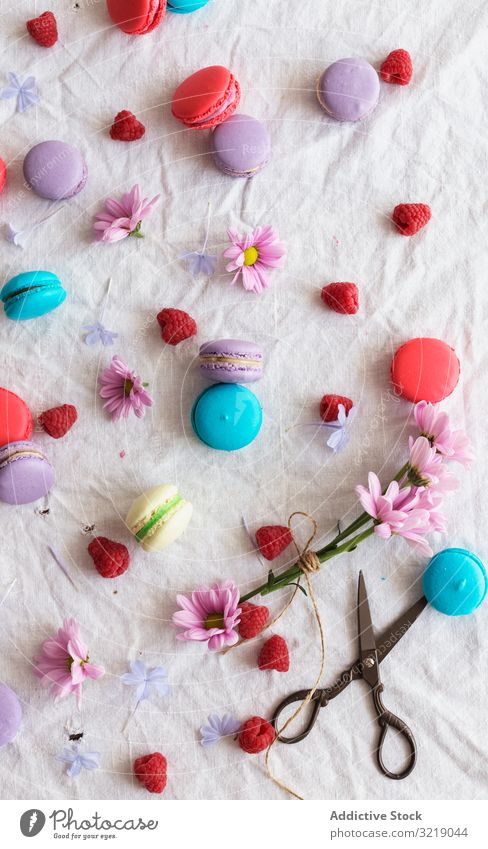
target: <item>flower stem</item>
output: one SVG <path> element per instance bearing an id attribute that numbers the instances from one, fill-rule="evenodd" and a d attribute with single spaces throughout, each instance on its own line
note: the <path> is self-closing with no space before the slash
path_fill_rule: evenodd
<path id="1" fill-rule="evenodd" d="M 240 598 L 240 604 L 259 594 L 263 596 L 267 595 L 277 590 L 282 589 L 294 581 L 302 575 L 302 568 L 297 562 L 275 578 L 271 572 L 266 583 L 248 593 Z M 346 542 L 342 545 L 330 550 L 322 549 L 317 555 L 321 563 L 323 563 L 342 553 L 353 550 L 365 539 L 373 534 L 374 530 L 372 526 Z"/>

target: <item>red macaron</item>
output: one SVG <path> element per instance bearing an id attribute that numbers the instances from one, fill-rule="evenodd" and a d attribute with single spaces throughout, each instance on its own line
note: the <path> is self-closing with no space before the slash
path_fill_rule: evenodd
<path id="1" fill-rule="evenodd" d="M 174 117 L 188 127 L 198 129 L 210 129 L 226 120 L 236 109 L 240 100 L 240 86 L 233 74 L 225 67 L 217 65 L 201 69 L 190 76 L 179 85 L 174 94 L 172 101 L 172 112 Z"/>
<path id="2" fill-rule="evenodd" d="M 0 447 L 13 442 L 29 440 L 32 434 L 33 425 L 31 412 L 24 401 L 14 393 L 4 388 L 0 388 Z"/>
<path id="3" fill-rule="evenodd" d="M 460 365 L 459 360 L 454 349 L 443 341 L 435 338 L 415 338 L 403 344 L 395 353 L 391 367 L 391 379 L 397 394 L 415 403 L 422 400 L 432 403 L 437 403 L 450 395 L 457 386 L 460 375 Z"/>
<path id="4" fill-rule="evenodd" d="M 0 193 L 2 192 L 5 185 L 6 179 L 6 166 L 3 160 L 3 159 L 0 158 Z"/>
<path id="5" fill-rule="evenodd" d="M 148 33 L 155 29 L 159 24 L 165 15 L 166 11 L 167 0 L 107 0 L 107 7 L 109 15 L 116 26 L 124 32 L 131 35 L 140 35 Z"/>

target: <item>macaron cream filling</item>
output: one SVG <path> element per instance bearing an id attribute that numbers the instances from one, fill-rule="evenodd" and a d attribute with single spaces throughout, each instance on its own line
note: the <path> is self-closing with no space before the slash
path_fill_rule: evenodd
<path id="1" fill-rule="evenodd" d="M 140 541 L 152 535 L 160 524 L 167 521 L 177 510 L 183 500 L 182 496 L 178 493 L 175 497 L 160 506 L 154 510 L 148 519 L 143 519 L 140 527 L 135 529 L 135 536 Z"/>
<path id="2" fill-rule="evenodd" d="M 8 464 L 24 457 L 33 457 L 45 460 L 44 456 L 41 452 L 34 449 L 30 449 L 20 450 L 14 449 L 12 453 L 3 458 L 0 463 L 0 468 L 2 468 Z"/>
<path id="3" fill-rule="evenodd" d="M 237 92 L 236 80 L 232 78 L 230 91 L 226 93 L 224 101 L 215 109 L 208 111 L 204 117 L 197 120 L 192 120 L 192 125 L 199 125 L 207 122 L 208 120 L 216 118 L 225 112 L 227 108 L 233 104 L 236 98 Z"/>
<path id="4" fill-rule="evenodd" d="M 30 286 L 22 288 L 12 292 L 3 298 L 4 303 L 28 292 L 29 292 L 41 289 L 56 289 L 58 285 L 54 283 L 52 284 L 40 284 L 36 286 Z"/>
<path id="5" fill-rule="evenodd" d="M 254 366 L 261 366 L 261 358 L 251 359 L 253 358 L 233 356 L 222 354 L 202 354 L 200 358 L 203 363 L 214 363 L 218 364 L 223 363 L 232 363 L 245 365 L 253 367 Z"/>

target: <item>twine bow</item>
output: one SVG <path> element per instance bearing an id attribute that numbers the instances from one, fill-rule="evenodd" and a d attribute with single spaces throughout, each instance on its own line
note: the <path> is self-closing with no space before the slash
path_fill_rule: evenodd
<path id="1" fill-rule="evenodd" d="M 276 728 L 276 735 L 266 752 L 265 764 L 269 776 L 277 786 L 289 793 L 300 801 L 304 798 L 277 777 L 273 772 L 270 766 L 270 753 L 273 746 L 281 735 L 299 715 L 311 701 L 320 684 L 324 670 L 325 660 L 325 644 L 322 624 L 315 595 L 311 583 L 310 576 L 320 570 L 321 564 L 317 554 L 309 548 L 317 534 L 317 524 L 314 518 L 308 514 L 298 510 L 289 516 L 288 525 L 293 537 L 298 556 L 298 564 L 306 581 L 308 591 L 312 604 L 319 632 L 321 645 L 321 657 L 320 670 L 314 684 L 300 705 L 286 721 L 280 729 Z M 313 524 L 313 531 L 303 549 L 300 551 L 292 531 L 293 520 L 298 515 L 306 518 Z M 298 589 L 298 583 L 291 599 L 272 624 L 280 618 L 292 603 Z"/>

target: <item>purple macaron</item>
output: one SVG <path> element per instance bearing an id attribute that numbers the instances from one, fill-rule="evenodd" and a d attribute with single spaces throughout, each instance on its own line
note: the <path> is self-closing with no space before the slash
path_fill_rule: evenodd
<path id="1" fill-rule="evenodd" d="M 215 164 L 223 172 L 231 177 L 249 178 L 260 172 L 268 163 L 271 152 L 271 142 L 266 127 L 258 120 L 249 116 L 241 114 L 234 114 L 224 122 L 217 126 L 211 135 L 211 148 Z"/>
<path id="2" fill-rule="evenodd" d="M 202 375 L 211 381 L 226 383 L 245 383 L 257 381 L 261 378 L 263 370 L 263 355 L 262 350 L 257 344 L 247 341 L 232 339 L 225 339 L 206 343 L 200 347 L 200 370 Z"/>
<path id="3" fill-rule="evenodd" d="M 30 441 L 19 441 L 4 446 L 0 451 L 0 501 L 15 505 L 31 503 L 46 495 L 54 485 L 54 470 L 39 446 Z"/>
<path id="4" fill-rule="evenodd" d="M 346 58 L 335 62 L 326 69 L 319 80 L 317 88 L 317 96 L 320 104 L 327 113 L 339 121 L 348 122 L 358 121 L 368 115 L 376 106 L 378 102 L 380 87 L 378 73 L 366 60 L 359 58 Z"/>
<path id="5" fill-rule="evenodd" d="M 85 186 L 87 179 L 87 165 L 80 151 L 71 145 L 61 141 L 52 140 L 39 143 L 29 150 L 24 160 L 23 166 L 24 176 L 27 183 L 39 196 L 52 200 L 68 199 L 79 193 Z"/>

